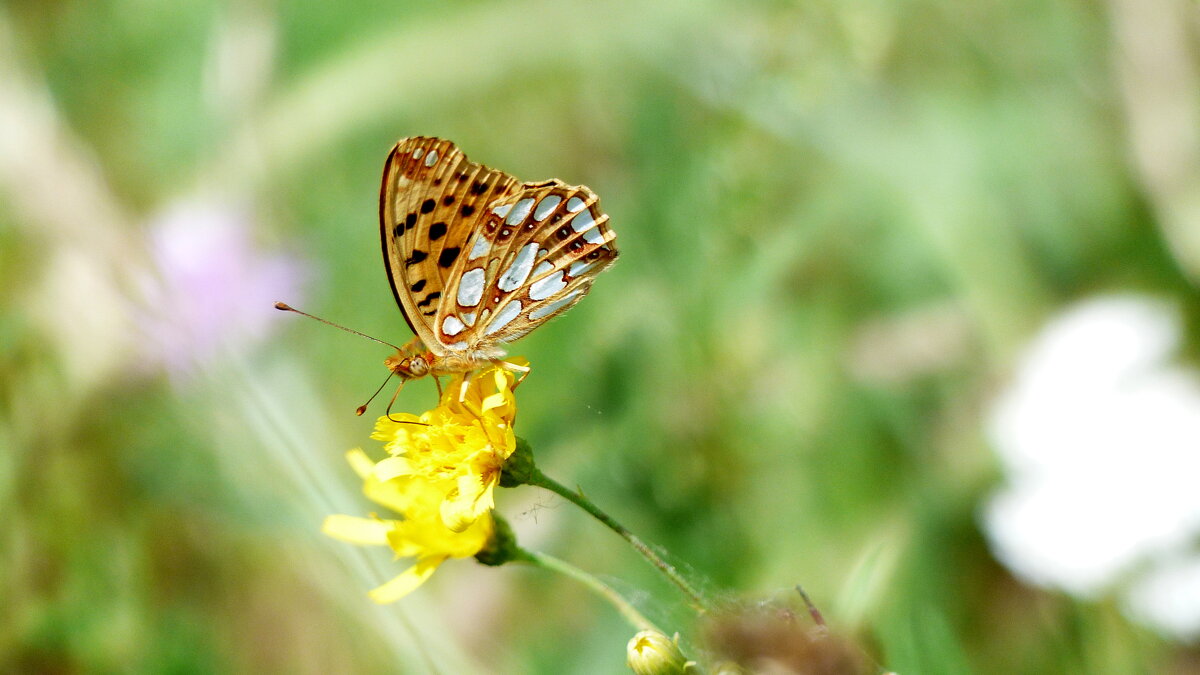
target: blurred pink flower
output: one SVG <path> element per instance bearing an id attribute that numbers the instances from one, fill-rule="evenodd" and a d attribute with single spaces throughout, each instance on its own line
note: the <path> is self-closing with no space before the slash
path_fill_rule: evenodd
<path id="1" fill-rule="evenodd" d="M 151 222 L 147 233 L 152 269 L 141 288 L 144 305 L 138 316 L 147 341 L 143 360 L 152 368 L 162 368 L 174 376 L 189 376 L 221 355 L 243 353 L 265 340 L 281 318 L 272 305 L 277 299 L 300 300 L 300 288 L 307 273 L 303 264 L 291 255 L 265 252 L 254 243 L 252 222 L 246 212 L 215 204 L 177 203 Z"/>

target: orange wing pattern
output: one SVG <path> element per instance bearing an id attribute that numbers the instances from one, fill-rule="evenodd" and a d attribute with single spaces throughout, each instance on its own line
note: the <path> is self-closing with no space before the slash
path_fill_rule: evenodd
<path id="1" fill-rule="evenodd" d="M 430 351 L 440 356 L 457 351 L 498 351 L 496 345 L 513 341 L 573 306 L 588 292 L 596 275 L 611 265 L 618 255 L 615 237 L 594 193 L 584 186 L 569 186 L 557 180 L 521 184 L 513 176 L 470 162 L 453 143 L 433 138 L 417 137 L 402 140 L 393 148 L 385 166 L 380 209 L 383 252 L 393 292 L 411 328 Z"/>

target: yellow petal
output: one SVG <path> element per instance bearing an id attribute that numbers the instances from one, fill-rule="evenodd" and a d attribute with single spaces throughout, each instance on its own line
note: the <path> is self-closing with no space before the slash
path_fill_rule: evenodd
<path id="1" fill-rule="evenodd" d="M 488 428 L 488 432 L 487 437 L 492 447 L 489 449 L 502 460 L 506 460 L 515 451 L 516 443 L 515 432 L 511 426 L 500 423 Z"/>
<path id="2" fill-rule="evenodd" d="M 379 481 L 372 478 L 364 482 L 364 494 L 374 502 L 397 513 L 406 514 L 412 507 L 417 497 L 414 491 L 416 486 L 411 478 L 399 478 L 384 482 Z"/>
<path id="3" fill-rule="evenodd" d="M 510 373 L 507 369 L 497 368 L 492 373 L 494 385 L 498 391 L 505 391 L 511 387 Z"/>
<path id="4" fill-rule="evenodd" d="M 393 526 L 391 522 L 377 519 L 356 517 L 345 515 L 330 515 L 323 521 L 322 532 L 331 537 L 341 540 L 361 545 L 374 545 L 381 546 L 388 545 L 387 533 Z"/>
<path id="5" fill-rule="evenodd" d="M 369 458 L 361 448 L 354 448 L 346 453 L 346 458 L 352 468 L 361 479 L 367 478 L 371 473 L 374 467 L 374 463 Z"/>
<path id="6" fill-rule="evenodd" d="M 385 604 L 397 601 L 413 591 L 426 581 L 446 558 L 442 556 L 421 559 L 413 566 L 390 581 L 376 588 L 369 592 L 369 598 L 380 604 Z"/>
<path id="7" fill-rule="evenodd" d="M 490 395 L 483 399 L 482 404 L 482 410 L 487 411 L 498 408 L 505 405 L 507 401 L 506 392 L 502 391 L 491 395 Z"/>
<path id="8" fill-rule="evenodd" d="M 462 532 L 474 524 L 494 507 L 493 490 L 488 488 L 481 490 L 475 484 L 469 492 L 452 492 L 440 506 L 440 515 L 443 524 L 453 532 Z"/>
<path id="9" fill-rule="evenodd" d="M 394 413 L 391 419 L 386 415 L 377 418 L 374 431 L 371 436 L 374 439 L 384 441 L 392 440 L 398 434 L 403 434 L 418 426 L 410 423 L 420 421 L 418 416 L 408 413 Z"/>
<path id="10" fill-rule="evenodd" d="M 389 457 L 375 464 L 373 473 L 376 478 L 381 481 L 386 481 L 401 476 L 409 475 L 413 473 L 413 468 L 411 463 L 407 458 L 401 457 Z"/>

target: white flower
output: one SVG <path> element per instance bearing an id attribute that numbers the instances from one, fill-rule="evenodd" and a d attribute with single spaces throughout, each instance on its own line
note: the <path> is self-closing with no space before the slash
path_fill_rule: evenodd
<path id="1" fill-rule="evenodd" d="M 1128 613 L 1138 620 L 1153 627 L 1161 633 L 1182 641 L 1193 640 L 1200 634 L 1200 556 L 1194 554 L 1178 556 L 1162 562 L 1149 570 L 1134 583 L 1126 595 L 1125 602 Z"/>
<path id="2" fill-rule="evenodd" d="M 1016 574 L 1040 586 L 1059 588 L 1081 597 L 1092 597 L 1115 588 L 1119 578 L 1142 569 L 1148 561 L 1180 553 L 1200 532 L 1200 375 L 1167 362 L 1178 345 L 1181 328 L 1177 315 L 1169 305 L 1134 295 L 1091 300 L 1052 320 L 1028 349 L 1012 385 L 996 402 L 989 422 L 993 444 L 1006 471 L 1007 482 L 985 508 L 984 525 L 997 557 Z M 1134 617 L 1156 625 L 1156 612 L 1170 610 L 1153 604 L 1154 593 L 1144 590 L 1130 595 Z M 1200 634 L 1200 614 L 1198 610 L 1188 631 L 1172 630 L 1173 634 Z M 1200 582 L 1187 602 L 1200 608 Z"/>

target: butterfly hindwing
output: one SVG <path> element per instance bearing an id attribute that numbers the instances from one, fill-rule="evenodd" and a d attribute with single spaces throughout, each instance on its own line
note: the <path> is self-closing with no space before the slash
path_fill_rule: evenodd
<path id="1" fill-rule="evenodd" d="M 447 343 L 483 344 L 511 342 L 572 306 L 587 293 L 595 276 L 612 264 L 618 254 L 614 244 L 615 234 L 607 227 L 608 216 L 599 209 L 598 198 L 587 187 L 571 186 L 555 180 L 524 184 L 518 192 L 490 205 L 486 219 L 467 242 L 465 257 L 460 260 L 442 296 L 436 333 Z"/>

